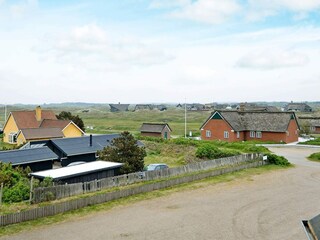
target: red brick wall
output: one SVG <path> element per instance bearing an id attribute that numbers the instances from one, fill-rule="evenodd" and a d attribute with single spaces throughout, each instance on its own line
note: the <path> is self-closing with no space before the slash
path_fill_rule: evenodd
<path id="1" fill-rule="evenodd" d="M 297 124 L 295 120 L 290 120 L 289 126 L 288 129 L 288 133 L 290 134 L 287 134 L 285 142 L 288 143 L 298 141 L 298 137 L 299 133 L 297 130 L 298 128 Z"/>
<path id="2" fill-rule="evenodd" d="M 161 138 L 162 137 L 161 133 L 150 133 L 142 132 L 141 135 L 142 136 L 156 137 L 160 137 Z"/>
<path id="3" fill-rule="evenodd" d="M 211 119 L 204 127 L 202 131 L 201 129 L 201 139 L 204 140 L 221 140 L 231 142 L 238 141 L 242 141 L 243 139 L 243 133 L 240 132 L 240 137 L 241 138 L 237 139 L 236 134 L 236 132 L 231 132 L 233 131 L 231 127 L 225 121 L 221 119 Z M 210 130 L 211 132 L 211 137 L 206 137 L 206 130 Z M 228 131 L 229 133 L 229 138 L 224 138 L 224 131 Z"/>
<path id="4" fill-rule="evenodd" d="M 218 119 L 211 119 L 204 127 L 201 131 L 201 140 L 222 140 L 230 142 L 241 141 L 248 141 L 252 140 L 257 141 L 267 141 L 280 142 L 284 142 L 288 143 L 298 141 L 298 134 L 296 131 L 298 127 L 295 120 L 290 120 L 289 126 L 288 128 L 289 136 L 287 136 L 287 133 L 275 132 L 262 132 L 262 138 L 256 138 L 256 134 L 254 138 L 250 138 L 250 131 L 240 132 L 240 138 L 236 139 L 236 132 L 232 132 L 230 127 L 224 120 Z M 206 130 L 211 130 L 211 138 L 206 137 Z M 229 138 L 227 139 L 224 138 L 224 131 L 229 131 Z"/>

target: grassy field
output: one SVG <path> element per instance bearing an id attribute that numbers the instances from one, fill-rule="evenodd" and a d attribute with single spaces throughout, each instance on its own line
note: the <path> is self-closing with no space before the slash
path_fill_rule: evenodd
<path id="1" fill-rule="evenodd" d="M 81 117 L 87 127 L 93 127 L 93 129 L 86 128 L 87 133 L 118 133 L 124 131 L 124 130 L 129 131 L 135 134 L 139 132 L 142 122 L 155 122 L 160 123 L 167 122 L 173 130 L 172 135 L 179 136 L 184 136 L 184 110 L 172 108 L 165 111 L 151 110 L 142 110 L 134 112 L 132 110 L 127 112 L 111 113 L 107 104 L 95 105 L 84 107 L 76 107 L 78 106 L 70 107 L 52 107 L 48 108 L 52 110 L 58 115 L 61 111 L 69 111 L 73 114 Z M 187 132 L 192 131 L 195 136 L 199 135 L 200 131 L 199 129 L 205 120 L 209 117 L 210 113 L 209 111 L 201 111 L 199 112 L 191 111 L 187 113 Z M 34 110 L 35 106 L 9 106 L 7 110 L 8 113 L 14 110 Z M 4 124 L 4 110 L 0 108 L 0 124 Z M 41 108 L 46 109 L 45 105 Z"/>
<path id="2" fill-rule="evenodd" d="M 93 127 L 92 130 L 87 128 L 87 132 L 94 133 L 111 133 L 120 132 L 126 130 L 131 132 L 135 134 L 139 132 L 139 129 L 144 122 L 152 122 L 161 123 L 165 122 L 169 124 L 173 131 L 171 135 L 178 136 L 184 136 L 184 111 L 177 109 L 172 109 L 165 111 L 160 112 L 156 110 L 148 111 L 142 110 L 134 112 L 121 112 L 115 113 L 94 109 L 87 113 L 81 113 L 83 112 L 76 113 L 82 118 L 84 122 L 87 127 Z M 200 132 L 199 128 L 200 128 L 202 124 L 209 116 L 211 112 L 187 112 L 187 132 L 192 131 L 194 136 L 199 136 Z"/>

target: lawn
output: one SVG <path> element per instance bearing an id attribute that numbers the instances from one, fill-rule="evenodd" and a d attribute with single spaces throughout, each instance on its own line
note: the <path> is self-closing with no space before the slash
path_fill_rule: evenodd
<path id="1" fill-rule="evenodd" d="M 312 161 L 319 162 L 320 162 L 320 152 L 316 153 L 314 153 L 309 156 L 308 159 Z"/>

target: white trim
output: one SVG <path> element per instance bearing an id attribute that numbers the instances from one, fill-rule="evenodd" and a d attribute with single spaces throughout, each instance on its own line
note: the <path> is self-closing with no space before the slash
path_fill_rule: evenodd
<path id="1" fill-rule="evenodd" d="M 206 130 L 206 135 L 205 133 L 206 137 L 206 138 L 210 138 L 211 136 L 211 130 Z"/>
<path id="2" fill-rule="evenodd" d="M 224 131 L 224 138 L 227 139 L 229 138 L 229 132 L 228 131 Z"/>
<path id="3" fill-rule="evenodd" d="M 216 111 L 212 114 L 211 114 L 207 121 L 202 125 L 201 129 L 203 129 L 205 126 L 212 118 L 215 114 L 219 114 L 219 115 L 221 118 L 222 119 L 227 122 L 230 127 L 232 128 L 230 125 L 222 116 L 218 111 Z"/>
<path id="4" fill-rule="evenodd" d="M 255 138 L 256 134 L 255 135 L 255 131 L 250 131 L 250 138 Z"/>
<path id="5" fill-rule="evenodd" d="M 86 133 L 78 127 L 71 119 L 69 125 L 68 123 L 66 127 L 62 129 L 62 133 L 71 123 L 79 130 L 80 130 L 83 135 Z"/>

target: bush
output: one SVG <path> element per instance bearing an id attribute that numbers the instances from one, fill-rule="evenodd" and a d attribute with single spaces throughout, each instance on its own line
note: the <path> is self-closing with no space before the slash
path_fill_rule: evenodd
<path id="1" fill-rule="evenodd" d="M 199 147 L 198 148 L 196 152 L 196 157 L 204 159 L 213 159 L 231 156 L 238 155 L 240 154 L 240 152 L 233 150 L 221 150 L 215 146 L 214 146 L 210 144 L 204 144 Z"/>
<path id="2" fill-rule="evenodd" d="M 316 161 L 320 161 L 320 152 L 316 153 L 314 153 L 309 156 L 308 159 Z"/>
<path id="3" fill-rule="evenodd" d="M 30 189 L 28 181 L 24 180 L 26 181 L 21 181 L 12 187 L 11 188 L 5 187 L 3 191 L 3 202 L 9 203 L 18 202 L 20 202 L 29 199 Z"/>
<path id="4" fill-rule="evenodd" d="M 283 166 L 290 166 L 291 164 L 285 157 L 281 156 L 280 156 L 273 154 L 267 153 L 269 154 L 266 154 L 268 158 L 268 162 L 271 164 Z"/>

